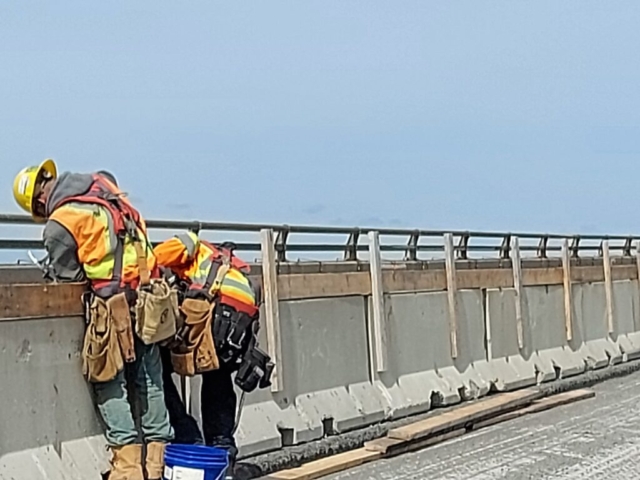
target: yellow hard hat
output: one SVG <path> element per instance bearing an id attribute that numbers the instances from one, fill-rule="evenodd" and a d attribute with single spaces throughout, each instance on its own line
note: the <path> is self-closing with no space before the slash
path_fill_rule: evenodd
<path id="1" fill-rule="evenodd" d="M 34 198 L 37 182 L 43 172 L 48 173 L 53 179 L 57 179 L 57 168 L 55 162 L 51 159 L 46 159 L 38 166 L 31 166 L 24 169 L 16 175 L 13 185 L 13 194 L 15 199 L 19 206 L 32 215 L 33 219 L 37 222 L 41 222 L 45 219 L 34 212 Z"/>

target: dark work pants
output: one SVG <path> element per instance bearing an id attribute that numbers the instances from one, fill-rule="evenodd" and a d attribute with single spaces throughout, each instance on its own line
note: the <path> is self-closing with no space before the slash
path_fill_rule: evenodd
<path id="1" fill-rule="evenodd" d="M 195 419 L 187 413 L 186 407 L 172 378 L 173 369 L 169 350 L 161 347 L 160 349 L 162 358 L 163 376 L 163 382 L 165 402 L 169 415 L 170 423 L 174 430 L 174 443 L 179 444 L 198 444 L 202 445 L 204 443 L 197 423 Z"/>
<path id="2" fill-rule="evenodd" d="M 204 441 L 208 445 L 227 449 L 234 460 L 237 454 L 237 449 L 233 433 L 236 418 L 237 398 L 234 388 L 232 378 L 233 372 L 223 366 L 220 369 L 202 374 L 201 405 Z M 169 414 L 171 423 L 175 433 L 175 443 L 194 444 L 202 444 L 202 438 L 196 420 L 188 414 L 173 381 L 169 381 L 173 370 L 170 358 L 170 352 L 166 349 L 162 348 L 165 400 Z"/>
<path id="3" fill-rule="evenodd" d="M 219 370 L 212 371 L 202 374 L 202 388 L 201 395 L 202 421 L 205 441 L 207 445 L 220 447 L 228 450 L 233 459 L 237 454 L 237 448 L 233 434 L 236 420 L 237 398 L 232 378 L 233 371 L 222 365 Z"/>

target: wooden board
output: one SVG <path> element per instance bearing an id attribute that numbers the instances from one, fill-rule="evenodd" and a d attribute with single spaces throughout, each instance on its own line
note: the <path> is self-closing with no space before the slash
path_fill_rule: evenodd
<path id="1" fill-rule="evenodd" d="M 268 352 L 275 366 L 273 370 L 271 392 L 281 392 L 284 388 L 282 366 L 282 352 L 279 307 L 278 281 L 277 274 L 277 263 L 274 240 L 274 230 L 262 229 L 261 235 L 262 271 L 263 277 L 265 321 Z"/>
<path id="2" fill-rule="evenodd" d="M 387 328 L 382 271 L 382 265 L 379 236 L 378 232 L 369 232 L 370 273 L 371 279 L 371 306 L 372 310 L 369 319 L 371 323 L 370 327 L 373 344 L 373 350 L 375 353 L 375 370 L 374 374 L 383 372 L 387 370 L 388 361 Z"/>
<path id="3" fill-rule="evenodd" d="M 280 300 L 296 300 L 312 298 L 319 298 L 342 297 L 352 295 L 371 295 L 371 289 L 370 276 L 368 272 L 347 272 L 341 273 L 297 274 L 278 275 L 278 291 Z"/>
<path id="4" fill-rule="evenodd" d="M 638 275 L 639 279 L 640 277 L 640 242 L 639 240 L 636 244 L 636 271 Z M 638 283 L 638 287 L 640 290 L 640 280 Z"/>
<path id="5" fill-rule="evenodd" d="M 312 298 L 322 298 L 371 295 L 371 279 L 368 271 L 337 273 L 310 273 L 282 274 L 278 275 L 278 291 L 280 300 L 296 300 Z M 385 288 L 384 293 L 399 293 L 439 291 L 443 292 L 447 290 L 447 276 L 445 270 L 408 270 L 383 268 L 382 275 Z M 514 280 L 511 268 L 479 268 L 475 269 L 456 269 L 456 290 L 487 288 L 512 288 Z M 556 285 L 564 285 L 564 273 L 562 267 L 544 267 L 540 268 L 521 268 L 521 287 Z M 571 266 L 571 279 L 573 284 L 600 282 L 604 282 L 604 272 L 602 266 Z M 611 271 L 612 281 L 633 280 L 638 279 L 638 267 L 634 265 L 613 265 Z"/>
<path id="6" fill-rule="evenodd" d="M 613 287 L 612 268 L 609 244 L 608 240 L 604 240 L 602 245 L 603 253 L 603 262 L 604 282 L 605 290 L 606 310 L 608 333 L 613 334 L 615 330 L 614 327 L 614 310 Z"/>
<path id="7" fill-rule="evenodd" d="M 573 306 L 571 262 L 568 240 L 565 240 L 562 247 L 563 280 L 564 307 L 565 325 L 565 335 L 568 342 L 572 341 L 573 337 Z"/>
<path id="8" fill-rule="evenodd" d="M 266 477 L 267 479 L 288 480 L 313 480 L 323 476 L 338 472 L 377 460 L 383 456 L 379 453 L 369 451 L 364 448 L 355 450 L 335 455 L 307 463 L 297 468 L 280 471 L 272 474 Z"/>
<path id="9" fill-rule="evenodd" d="M 81 297 L 86 288 L 84 284 L 69 283 L 65 284 L 0 284 L 0 320 L 49 318 L 79 316 L 84 314 L 84 309 Z"/>
<path id="10" fill-rule="evenodd" d="M 459 428 L 448 432 L 436 435 L 416 441 L 406 441 L 385 437 L 365 443 L 365 449 L 373 452 L 377 452 L 387 458 L 415 451 L 435 445 L 463 435 L 467 432 L 467 428 Z"/>
<path id="11" fill-rule="evenodd" d="M 455 253 L 453 243 L 453 238 L 452 234 L 448 233 L 444 235 L 445 262 L 447 285 L 447 291 L 449 315 L 450 343 L 450 347 L 451 357 L 455 360 L 458 356 L 458 343 L 457 339 L 458 327 L 458 306 L 457 281 L 455 259 Z"/>
<path id="12" fill-rule="evenodd" d="M 383 271 L 383 278 L 387 293 L 415 292 L 434 291 L 442 291 L 446 290 L 447 286 L 446 274 L 444 270 L 415 270 L 411 271 L 393 270 L 391 271 Z"/>
<path id="13" fill-rule="evenodd" d="M 460 407 L 448 412 L 402 427 L 391 430 L 388 434 L 389 438 L 406 441 L 413 441 L 444 432 L 499 414 L 505 411 L 527 405 L 543 395 L 538 389 L 527 389 L 492 396 L 474 403 Z"/>
<path id="14" fill-rule="evenodd" d="M 547 410 L 579 401 L 595 397 L 595 392 L 587 389 L 570 391 L 548 397 L 535 401 L 529 406 L 473 424 L 473 429 L 475 430 L 518 418 L 530 414 L 542 412 Z"/>
<path id="15" fill-rule="evenodd" d="M 519 241 L 519 237 L 514 237 L 512 243 L 511 255 L 512 263 L 513 282 L 515 294 L 515 308 L 516 318 L 517 338 L 519 349 L 524 349 L 524 336 L 523 317 L 524 305 L 522 281 L 522 268 Z"/>

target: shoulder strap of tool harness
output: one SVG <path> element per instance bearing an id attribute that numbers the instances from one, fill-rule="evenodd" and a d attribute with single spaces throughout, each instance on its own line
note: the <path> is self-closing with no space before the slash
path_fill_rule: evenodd
<path id="1" fill-rule="evenodd" d="M 114 265 L 112 278 L 108 281 L 95 285 L 94 290 L 100 297 L 108 297 L 123 291 L 132 286 L 125 283 L 123 277 L 123 269 L 125 242 L 128 236 L 135 248 L 139 273 L 139 286 L 144 287 L 149 285 L 152 274 L 149 270 L 147 259 L 147 253 L 142 245 L 142 237 L 145 233 L 139 212 L 124 198 L 122 193 L 106 179 L 95 173 L 93 183 L 87 192 L 83 194 L 66 198 L 60 205 L 73 202 L 97 204 L 105 208 L 111 216 L 116 236 L 118 240 L 114 253 Z M 145 240 L 145 245 L 149 249 L 149 242 Z"/>
<path id="2" fill-rule="evenodd" d="M 202 285 L 192 285 L 185 293 L 186 298 L 205 298 L 213 304 L 213 336 L 218 360 L 229 369 L 237 371 L 235 382 L 243 391 L 249 392 L 258 388 L 266 388 L 270 386 L 270 377 L 274 367 L 268 354 L 258 347 L 257 335 L 260 327 L 259 320 L 259 307 L 261 300 L 261 287 L 248 276 L 249 266 L 234 254 L 235 244 L 228 242 L 218 245 L 200 239 L 200 244 L 212 252 L 208 259 L 211 263 L 206 279 Z"/>

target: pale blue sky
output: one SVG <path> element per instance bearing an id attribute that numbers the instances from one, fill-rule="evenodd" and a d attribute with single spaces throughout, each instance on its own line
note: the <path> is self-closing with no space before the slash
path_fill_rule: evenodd
<path id="1" fill-rule="evenodd" d="M 10 193 L 13 176 L 23 166 L 52 155 L 63 170 L 89 171 L 101 168 L 113 170 L 147 217 L 199 219 L 227 221 L 581 232 L 640 233 L 640 217 L 636 212 L 640 190 L 640 1 L 410 1 L 184 2 L 142 1 L 76 2 L 4 1 L 0 5 L 0 162 L 4 170 L 0 211 L 17 212 Z"/>

